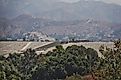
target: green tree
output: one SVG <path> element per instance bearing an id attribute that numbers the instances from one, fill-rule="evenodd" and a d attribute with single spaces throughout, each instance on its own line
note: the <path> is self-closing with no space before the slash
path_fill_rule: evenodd
<path id="1" fill-rule="evenodd" d="M 14 65 L 7 61 L 0 61 L 0 80 L 22 80 L 22 77 L 18 70 L 14 67 Z"/>
<path id="2" fill-rule="evenodd" d="M 120 49 L 121 45 L 121 41 L 117 41 L 116 43 L 115 41 L 115 47 L 113 49 L 107 48 L 102 48 L 101 52 L 104 56 L 104 59 L 100 59 L 100 66 L 99 66 L 97 71 L 95 73 L 98 77 L 100 80 L 121 80 L 121 47 Z"/>

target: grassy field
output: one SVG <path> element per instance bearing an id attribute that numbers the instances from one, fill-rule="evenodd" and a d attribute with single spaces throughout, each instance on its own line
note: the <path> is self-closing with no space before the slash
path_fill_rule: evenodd
<path id="1" fill-rule="evenodd" d="M 8 42 L 3 41 L 1 42 L 0 43 L 0 55 L 11 53 L 18 52 L 25 50 L 29 48 L 35 49 L 36 47 L 40 47 L 51 43 L 53 42 L 24 42 L 10 41 L 6 41 Z"/>
<path id="2" fill-rule="evenodd" d="M 26 45 L 27 45 L 27 42 L 15 42 L 9 41 L 11 42 L 0 42 L 0 55 L 7 54 L 8 53 L 12 53 L 16 52 L 20 50 Z"/>
<path id="3" fill-rule="evenodd" d="M 29 48 L 35 49 L 39 47 L 41 47 L 45 45 L 51 44 L 53 42 L 15 42 L 9 41 L 11 42 L 6 42 L 2 41 L 4 42 L 0 42 L 0 55 L 11 53 L 18 52 L 25 50 Z M 72 45 L 76 45 L 81 46 L 82 45 L 86 47 L 87 48 L 92 48 L 99 52 L 100 51 L 98 51 L 100 46 L 102 45 L 106 46 L 110 48 L 113 48 L 113 42 L 80 42 L 78 43 L 73 43 L 63 44 L 61 45 L 65 48 Z M 51 47 L 49 48 L 45 51 L 45 53 L 54 49 L 56 47 Z M 101 54 L 98 55 L 101 56 Z"/>

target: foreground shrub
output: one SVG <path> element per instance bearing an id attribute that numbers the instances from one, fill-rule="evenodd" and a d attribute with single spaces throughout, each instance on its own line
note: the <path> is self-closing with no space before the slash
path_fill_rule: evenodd
<path id="1" fill-rule="evenodd" d="M 42 54 L 38 55 L 36 54 L 34 50 L 29 49 L 25 52 L 21 54 L 16 54 L 18 53 L 13 54 L 9 54 L 9 57 L 5 58 L 4 56 L 0 56 L 0 80 L 121 80 L 121 41 L 115 42 L 115 46 L 111 49 L 103 46 L 102 45 L 99 51 L 101 52 L 104 57 L 100 58 L 98 56 L 98 52 L 91 48 L 86 48 L 83 46 L 77 46 L 75 45 L 69 46 L 65 49 L 60 45 L 55 47 L 57 48 L 52 51 L 49 51 L 47 54 L 43 55 Z"/>
<path id="2" fill-rule="evenodd" d="M 92 74 L 95 68 L 96 70 L 98 64 L 99 64 L 98 60 L 99 62 L 98 54 L 94 49 L 88 48 L 87 50 L 84 46 L 80 46 L 72 45 L 74 46 L 70 46 L 65 49 L 64 50 L 62 46 L 57 46 L 57 48 L 51 52 L 48 52 L 46 55 L 46 63 L 43 65 L 46 67 L 42 68 L 41 68 L 33 75 L 32 79 L 35 80 L 41 80 L 39 79 L 45 80 L 60 79 L 64 79 L 68 76 L 72 76 L 74 74 L 78 74 L 83 76 L 85 75 Z M 43 70 L 44 69 L 45 72 L 42 72 Z M 41 72 L 40 74 L 37 73 Z M 44 78 L 42 77 L 45 76 Z M 34 77 L 35 76 L 37 77 Z"/>

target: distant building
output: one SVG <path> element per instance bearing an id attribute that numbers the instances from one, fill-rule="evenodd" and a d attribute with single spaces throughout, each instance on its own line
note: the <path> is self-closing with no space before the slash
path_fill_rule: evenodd
<path id="1" fill-rule="evenodd" d="M 23 41 L 23 39 L 17 39 L 17 41 Z"/>
<path id="2" fill-rule="evenodd" d="M 8 41 L 11 41 L 13 39 L 11 38 L 7 38 Z"/>
<path id="3" fill-rule="evenodd" d="M 50 37 L 45 34 L 44 34 L 41 32 L 27 32 L 29 33 L 25 33 L 24 36 L 25 37 L 25 41 L 34 41 L 39 42 L 37 41 L 44 42 L 48 42 L 55 41 L 55 39 Z"/>

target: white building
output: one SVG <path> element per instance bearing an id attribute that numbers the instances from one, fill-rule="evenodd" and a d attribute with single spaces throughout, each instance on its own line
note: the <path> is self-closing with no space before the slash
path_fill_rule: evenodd
<path id="1" fill-rule="evenodd" d="M 41 32 L 29 32 L 24 34 L 26 42 L 27 41 L 34 41 L 47 42 L 55 41 L 55 39 L 50 37 L 45 34 L 44 34 Z"/>

